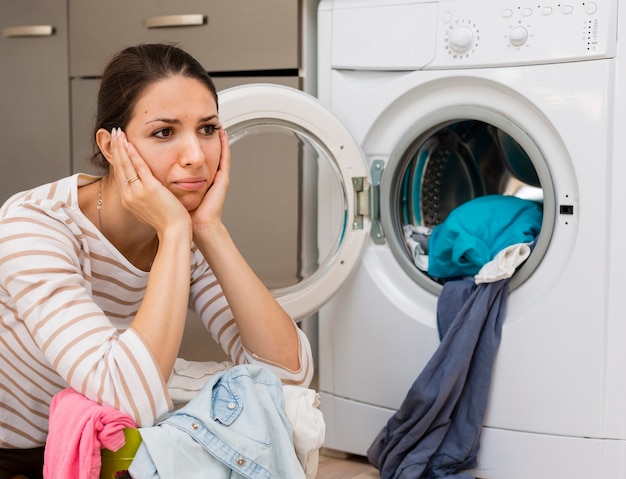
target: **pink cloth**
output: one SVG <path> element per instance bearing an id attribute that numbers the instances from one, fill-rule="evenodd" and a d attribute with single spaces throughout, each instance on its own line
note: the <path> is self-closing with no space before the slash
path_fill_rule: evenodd
<path id="1" fill-rule="evenodd" d="M 116 451 L 125 444 L 123 428 L 136 428 L 134 420 L 128 415 L 112 407 L 102 406 L 70 388 L 62 391 L 54 396 L 50 406 L 49 429 L 45 450 L 43 475 L 45 479 L 99 479 L 101 465 L 101 447 Z"/>

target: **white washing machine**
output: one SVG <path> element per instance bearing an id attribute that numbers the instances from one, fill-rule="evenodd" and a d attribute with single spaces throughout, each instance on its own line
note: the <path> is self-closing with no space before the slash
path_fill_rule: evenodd
<path id="1" fill-rule="evenodd" d="M 319 101 L 289 89 L 264 85 L 233 88 L 221 94 L 221 115 L 234 148 L 254 137 L 278 146 L 287 137 L 295 140 L 294 153 L 301 175 L 298 185 L 300 214 L 297 283 L 273 288 L 274 293 L 297 320 L 319 311 L 319 386 L 327 428 L 325 447 L 362 455 L 396 409 L 438 345 L 436 310 L 441 284 L 415 265 L 403 237 L 405 224 L 436 226 L 457 206 L 482 194 L 512 194 L 543 202 L 542 230 L 531 256 L 512 279 L 501 343 L 496 359 L 476 476 L 489 479 L 626 478 L 626 296 L 620 288 L 626 257 L 622 243 L 626 230 L 619 206 L 625 202 L 626 152 L 620 139 L 626 123 L 626 70 L 619 54 L 626 45 L 618 42 L 618 24 L 626 25 L 626 15 L 615 0 L 535 3 L 504 0 L 321 0 L 318 11 Z"/>
<path id="2" fill-rule="evenodd" d="M 380 166 L 380 222 L 384 241 L 370 240 L 359 269 L 320 314 L 320 386 L 323 408 L 329 426 L 326 447 L 362 454 L 402 399 L 438 344 L 435 319 L 438 286 L 413 266 L 402 240 L 401 227 L 417 187 L 422 215 L 410 214 L 409 221 L 425 221 L 434 214 L 445 215 L 449 208 L 476 194 L 500 192 L 522 178 L 520 193 L 543 196 L 544 218 L 537 248 L 512 280 L 502 341 L 496 361 L 477 474 L 487 478 L 626 477 L 625 364 L 623 336 L 626 304 L 610 280 L 619 266 L 609 252 L 623 230 L 620 209 L 611 201 L 614 167 L 612 159 L 616 112 L 626 107 L 617 102 L 617 51 L 618 1 L 581 2 L 435 1 L 328 1 L 319 5 L 319 98 L 346 124 L 364 150 L 369 165 Z M 502 147 L 517 158 L 511 147 L 524 149 L 527 155 L 512 178 L 501 177 L 477 124 L 495 128 Z M 419 157 L 426 154 L 434 161 L 442 154 L 453 169 L 443 174 L 434 213 L 424 185 L 429 175 Z M 480 132 L 474 141 L 474 162 L 463 159 L 474 132 Z M 445 139 L 451 128 L 463 141 Z M 495 175 L 499 182 L 491 187 L 484 183 Z M 475 172 L 467 163 L 480 163 Z"/>

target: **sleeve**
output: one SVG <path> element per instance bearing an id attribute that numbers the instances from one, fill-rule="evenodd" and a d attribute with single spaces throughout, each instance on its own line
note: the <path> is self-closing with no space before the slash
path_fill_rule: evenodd
<path id="1" fill-rule="evenodd" d="M 42 213 L 27 212 L 22 216 L 5 217 L 0 224 L 0 286 L 11 299 L 12 307 L 53 369 L 73 388 L 92 400 L 129 414 L 139 426 L 151 426 L 159 416 L 171 409 L 171 403 L 166 386 L 152 354 L 140 336 L 132 328 L 119 332 L 93 300 L 89 264 L 85 259 L 90 253 L 83 248 L 80 238 L 84 233 L 69 218 L 54 218 Z"/>
<path id="2" fill-rule="evenodd" d="M 219 283 L 199 251 L 195 250 L 193 256 L 195 263 L 192 267 L 191 300 L 191 305 L 201 319 L 213 338 L 222 348 L 235 364 L 258 364 L 268 367 L 280 378 L 283 383 L 308 387 L 313 378 L 314 368 L 310 343 L 305 333 L 294 323 L 298 336 L 299 346 L 300 368 L 295 371 L 286 368 L 278 364 L 260 357 L 246 349 L 242 342 L 232 313 Z"/>

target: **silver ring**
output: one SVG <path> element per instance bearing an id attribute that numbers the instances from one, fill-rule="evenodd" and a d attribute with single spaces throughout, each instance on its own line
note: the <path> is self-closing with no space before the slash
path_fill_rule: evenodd
<path id="1" fill-rule="evenodd" d="M 139 176 L 135 176 L 131 178 L 125 180 L 125 183 L 128 184 L 132 183 L 132 182 L 140 179 Z"/>

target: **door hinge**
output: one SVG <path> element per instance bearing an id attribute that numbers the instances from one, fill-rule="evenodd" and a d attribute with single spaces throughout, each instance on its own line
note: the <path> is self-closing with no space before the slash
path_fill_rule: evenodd
<path id="1" fill-rule="evenodd" d="M 374 160 L 370 169 L 371 184 L 366 188 L 367 180 L 362 177 L 356 177 L 352 179 L 355 196 L 355 216 L 353 220 L 353 229 L 363 229 L 363 217 L 370 217 L 371 225 L 370 235 L 376 244 L 384 244 L 385 240 L 380 221 L 380 183 L 385 163 L 381 160 Z"/>

